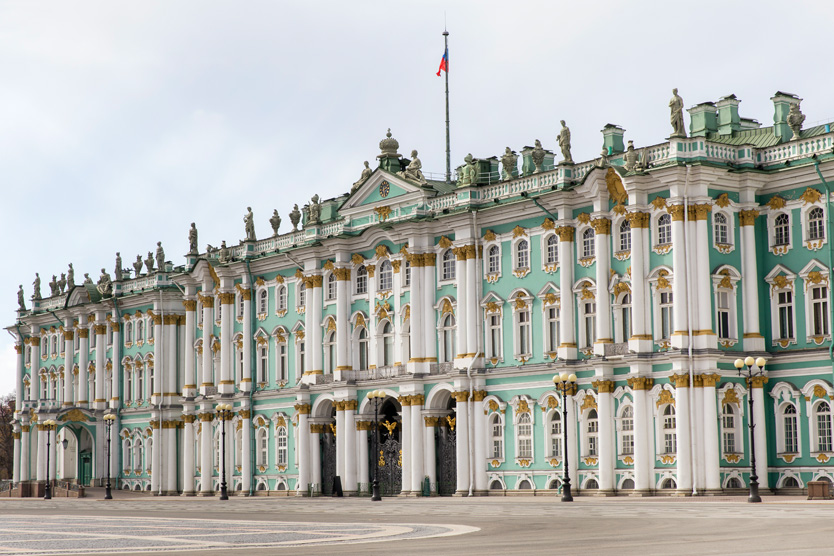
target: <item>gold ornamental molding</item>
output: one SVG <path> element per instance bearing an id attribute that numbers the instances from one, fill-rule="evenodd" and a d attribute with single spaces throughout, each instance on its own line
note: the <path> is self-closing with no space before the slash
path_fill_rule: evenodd
<path id="1" fill-rule="evenodd" d="M 595 231 L 596 235 L 610 235 L 611 224 L 611 220 L 606 218 L 598 218 L 591 221 L 591 224 Z"/>
<path id="2" fill-rule="evenodd" d="M 689 387 L 689 376 L 686 374 L 674 374 L 669 376 L 670 382 L 674 384 L 676 388 L 685 388 Z"/>
<path id="3" fill-rule="evenodd" d="M 629 378 L 627 380 L 628 385 L 635 391 L 644 390 L 650 390 L 653 385 L 653 379 L 648 377 L 635 377 Z"/>
<path id="4" fill-rule="evenodd" d="M 573 242 L 575 233 L 575 228 L 571 226 L 561 226 L 557 228 L 556 227 L 555 232 L 559 237 L 561 242 Z"/>
<path id="5" fill-rule="evenodd" d="M 754 226 L 755 222 L 759 215 L 759 212 L 756 210 L 743 210 L 739 212 L 740 226 Z"/>
<path id="6" fill-rule="evenodd" d="M 591 382 L 592 387 L 596 389 L 598 393 L 612 393 L 615 388 L 615 382 L 610 380 L 600 380 Z"/>
<path id="7" fill-rule="evenodd" d="M 380 206 L 373 209 L 377 215 L 380 221 L 384 222 L 388 219 L 392 212 L 391 206 Z"/>

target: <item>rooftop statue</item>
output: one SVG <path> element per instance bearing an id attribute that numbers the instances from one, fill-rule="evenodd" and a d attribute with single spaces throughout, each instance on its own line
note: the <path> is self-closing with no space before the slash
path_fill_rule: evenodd
<path id="1" fill-rule="evenodd" d="M 74 269 L 72 263 L 69 263 L 68 267 L 67 278 L 67 284 L 68 290 L 73 288 L 74 286 L 75 288 L 74 277 Z"/>
<path id="2" fill-rule="evenodd" d="M 571 134 L 569 129 L 566 125 L 564 120 L 560 120 L 560 122 L 562 127 L 557 137 L 557 140 L 561 150 L 564 163 L 573 164 L 573 161 L 571 155 Z"/>
<path id="3" fill-rule="evenodd" d="M 634 171 L 638 169 L 639 165 L 639 156 L 635 150 L 634 151 L 633 141 L 629 139 L 627 149 L 624 155 L 624 167 L 626 171 Z"/>
<path id="4" fill-rule="evenodd" d="M 136 261 L 133 264 L 135 274 L 135 278 L 138 278 L 140 275 L 142 270 L 143 264 L 142 260 L 141 255 L 137 255 Z"/>
<path id="5" fill-rule="evenodd" d="M 36 273 L 36 277 L 33 283 L 34 291 L 32 299 L 36 300 L 40 300 L 41 298 L 40 288 L 41 284 L 41 280 L 38 273 Z"/>
<path id="6" fill-rule="evenodd" d="M 460 187 L 470 186 L 476 183 L 477 172 L 474 163 L 472 154 L 470 153 L 465 156 L 465 165 L 461 168 L 461 172 L 459 176 L 458 185 Z"/>
<path id="7" fill-rule="evenodd" d="M 669 107 L 671 112 L 670 116 L 670 120 L 673 130 L 671 137 L 686 137 L 686 132 L 684 123 L 683 110 L 684 103 L 682 99 L 678 94 L 678 88 L 672 89 L 673 96 L 669 103 Z"/>
<path id="8" fill-rule="evenodd" d="M 151 274 L 154 270 L 154 260 L 153 253 L 149 251 L 147 257 L 144 262 L 148 274 Z"/>
<path id="9" fill-rule="evenodd" d="M 122 274 L 122 259 L 119 252 L 116 253 L 116 258 L 115 273 L 114 273 L 116 281 L 121 281 L 123 277 Z"/>
<path id="10" fill-rule="evenodd" d="M 156 255 L 157 270 L 161 272 L 165 270 L 165 254 L 160 240 L 157 244 Z"/>
<path id="11" fill-rule="evenodd" d="M 531 157 L 535 166 L 533 174 L 542 172 L 542 167 L 544 159 L 546 153 L 541 144 L 540 140 L 536 139 L 535 141 L 534 148 L 531 153 Z"/>
<path id="12" fill-rule="evenodd" d="M 806 118 L 806 116 L 801 113 L 799 104 L 795 103 L 790 105 L 789 113 L 787 117 L 787 123 L 793 133 L 791 140 L 795 140 L 800 139 L 800 133 L 802 125 Z"/>
<path id="13" fill-rule="evenodd" d="M 110 276 L 103 267 L 101 270 L 101 275 L 98 281 L 96 288 L 102 296 L 110 296 L 112 293 L 112 281 Z"/>
<path id="14" fill-rule="evenodd" d="M 247 213 L 243 219 L 245 226 L 246 241 L 256 241 L 255 226 L 254 228 L 253 213 L 251 207 L 247 207 Z"/>
<path id="15" fill-rule="evenodd" d="M 85 277 L 84 284 L 93 284 L 93 282 L 88 273 L 84 273 L 84 279 Z"/>
<path id="16" fill-rule="evenodd" d="M 597 161 L 597 167 L 602 168 L 604 168 L 608 166 L 608 153 L 607 151 L 604 147 L 601 152 L 600 160 L 599 158 Z"/>
<path id="17" fill-rule="evenodd" d="M 301 214 L 297 204 L 294 204 L 293 210 L 290 214 L 290 220 L 293 226 L 293 232 L 298 231 L 298 225 L 301 219 Z"/>
<path id="18" fill-rule="evenodd" d="M 198 255 L 198 232 L 196 228 L 195 223 L 191 222 L 191 227 L 188 234 L 189 246 L 189 255 Z"/>
<path id="19" fill-rule="evenodd" d="M 59 291 L 57 283 L 57 276 L 53 275 L 52 279 L 48 284 L 50 288 L 50 296 L 57 296 L 59 293 Z"/>
<path id="20" fill-rule="evenodd" d="M 226 245 L 225 239 L 223 240 L 219 249 L 218 254 L 218 259 L 220 263 L 224 263 L 228 262 L 229 258 L 229 251 Z"/>
<path id="21" fill-rule="evenodd" d="M 517 169 L 517 155 L 508 147 L 506 147 L 505 152 L 502 156 L 501 160 L 503 167 L 503 180 L 510 180 L 514 178 L 514 173 Z"/>
<path id="22" fill-rule="evenodd" d="M 421 171 L 422 164 L 418 156 L 418 150 L 412 150 L 411 154 L 412 160 L 406 168 L 404 172 L 399 172 L 404 178 L 412 180 L 424 185 L 427 183 Z"/>
<path id="23" fill-rule="evenodd" d="M 371 175 L 373 171 L 370 169 L 368 161 L 364 161 L 364 168 L 359 179 L 353 185 L 351 189 L 351 193 L 353 193 L 357 190 L 368 180 Z"/>
<path id="24" fill-rule="evenodd" d="M 61 277 L 59 281 L 58 282 L 59 290 L 60 294 L 63 294 L 65 290 L 67 284 L 66 275 L 63 273 L 61 273 Z"/>
<path id="25" fill-rule="evenodd" d="M 278 231 L 280 227 L 281 222 L 281 218 L 278 213 L 277 209 L 274 209 L 273 215 L 269 220 L 271 226 L 273 231 L 273 237 L 278 235 Z"/>
<path id="26" fill-rule="evenodd" d="M 314 225 L 319 224 L 320 220 L 321 210 L 321 206 L 319 202 L 319 197 L 317 194 L 312 197 L 311 202 L 307 207 L 308 217 L 308 224 Z"/>
<path id="27" fill-rule="evenodd" d="M 19 311 L 24 311 L 26 310 L 25 303 L 23 286 L 19 284 L 18 297 Z"/>

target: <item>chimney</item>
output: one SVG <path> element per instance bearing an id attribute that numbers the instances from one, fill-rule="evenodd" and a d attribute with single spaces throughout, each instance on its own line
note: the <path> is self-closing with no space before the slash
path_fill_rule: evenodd
<path id="1" fill-rule="evenodd" d="M 718 129 L 716 121 L 716 108 L 714 102 L 705 102 L 696 105 L 688 110 L 690 117 L 690 136 L 695 137 L 699 136 L 703 137 L 710 133 L 717 132 Z"/>
<path id="2" fill-rule="evenodd" d="M 718 134 L 724 136 L 731 136 L 734 132 L 739 131 L 741 127 L 740 123 L 739 108 L 740 100 L 733 94 L 723 97 L 717 102 L 718 114 Z"/>
<path id="3" fill-rule="evenodd" d="M 609 123 L 604 126 L 603 130 L 601 130 L 604 138 L 603 149 L 609 156 L 612 155 L 621 153 L 625 151 L 625 148 L 623 139 L 625 130 L 619 126 Z"/>
<path id="4" fill-rule="evenodd" d="M 787 117 L 792 104 L 798 104 L 802 101 L 794 94 L 777 91 L 775 95 L 771 99 L 774 105 L 774 134 L 782 140 L 786 141 L 790 140 L 793 135 L 791 130 L 787 122 Z"/>

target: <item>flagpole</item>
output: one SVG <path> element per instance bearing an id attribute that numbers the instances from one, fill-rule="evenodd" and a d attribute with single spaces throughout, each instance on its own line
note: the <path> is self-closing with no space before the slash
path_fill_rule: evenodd
<path id="1" fill-rule="evenodd" d="M 451 172 L 450 149 L 450 131 L 449 108 L 449 68 L 450 62 L 448 56 L 448 31 L 444 29 L 443 35 L 444 39 L 445 52 L 447 57 L 446 62 L 445 78 L 446 86 L 445 92 L 446 110 L 446 183 L 451 183 Z"/>

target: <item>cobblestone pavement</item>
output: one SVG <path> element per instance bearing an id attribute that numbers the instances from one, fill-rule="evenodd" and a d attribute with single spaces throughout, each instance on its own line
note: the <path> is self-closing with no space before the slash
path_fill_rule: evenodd
<path id="1" fill-rule="evenodd" d="M 179 555 L 213 554 L 240 548 L 239 554 L 276 554 L 290 551 L 297 556 L 328 553 L 374 555 L 402 555 L 535 554 L 640 555 L 811 555 L 834 554 L 834 502 L 813 502 L 798 498 L 767 496 L 763 504 L 747 504 L 745 497 L 697 498 L 609 498 L 577 497 L 573 504 L 564 504 L 554 497 L 416 498 L 387 498 L 377 504 L 364 497 L 355 499 L 263 497 L 232 499 L 136 496 L 118 496 L 110 502 L 97 499 L 0 499 L 0 554 L 120 554 L 177 550 Z"/>

